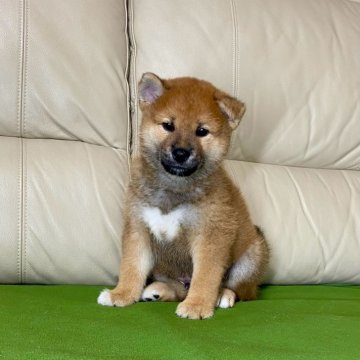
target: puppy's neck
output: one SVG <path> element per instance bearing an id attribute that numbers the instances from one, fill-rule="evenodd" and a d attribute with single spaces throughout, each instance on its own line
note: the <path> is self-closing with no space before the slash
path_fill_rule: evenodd
<path id="1" fill-rule="evenodd" d="M 158 169 L 149 165 L 144 158 L 139 157 L 138 161 L 140 166 L 134 166 L 132 178 L 133 189 L 140 200 L 150 206 L 157 207 L 166 213 L 183 204 L 194 204 L 201 200 L 207 193 L 211 185 L 211 177 L 199 177 L 195 176 L 181 177 L 168 174 L 162 169 Z"/>

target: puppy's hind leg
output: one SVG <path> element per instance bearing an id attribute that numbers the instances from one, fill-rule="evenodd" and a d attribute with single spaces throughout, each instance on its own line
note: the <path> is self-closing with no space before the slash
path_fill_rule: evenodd
<path id="1" fill-rule="evenodd" d="M 247 249 L 230 268 L 227 279 L 225 282 L 225 287 L 234 290 L 237 296 L 237 299 L 242 301 L 255 300 L 257 297 L 258 286 L 260 285 L 264 275 L 268 261 L 269 251 L 263 235 L 260 230 L 261 229 L 256 228 L 257 235 L 254 242 L 251 243 Z"/>
<path id="2" fill-rule="evenodd" d="M 187 291 L 183 285 L 178 281 L 173 280 L 169 279 L 165 279 L 161 281 L 156 281 L 147 286 L 144 290 L 141 297 L 142 301 L 169 301 L 167 302 L 176 301 L 182 301 L 186 297 Z"/>

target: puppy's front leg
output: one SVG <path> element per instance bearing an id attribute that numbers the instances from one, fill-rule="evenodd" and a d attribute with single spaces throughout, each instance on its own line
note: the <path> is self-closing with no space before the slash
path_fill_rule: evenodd
<path id="1" fill-rule="evenodd" d="M 127 218 L 125 222 L 122 244 L 122 258 L 120 267 L 119 280 L 117 286 L 111 291 L 105 290 L 101 293 L 98 299 L 98 303 L 109 306 L 116 306 L 123 307 L 139 301 L 148 275 L 153 267 L 153 257 L 150 245 L 150 236 L 144 225 L 133 219 Z"/>
<path id="2" fill-rule="evenodd" d="M 192 319 L 203 319 L 211 317 L 213 315 L 219 293 L 220 286 L 225 272 L 228 255 L 227 248 L 220 249 L 207 241 L 208 239 L 199 237 L 196 241 L 193 250 L 193 262 L 194 266 L 190 288 L 186 299 L 177 306 L 176 314 L 180 317 Z"/>

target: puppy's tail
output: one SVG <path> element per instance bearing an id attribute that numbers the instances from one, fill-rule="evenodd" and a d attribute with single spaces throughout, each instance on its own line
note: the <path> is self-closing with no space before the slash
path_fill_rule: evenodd
<path id="1" fill-rule="evenodd" d="M 263 231 L 259 226 L 255 225 L 255 229 L 258 235 L 261 239 L 262 240 L 261 242 L 263 250 L 265 255 L 266 260 L 266 264 L 267 266 L 270 250 L 269 245 L 267 241 Z"/>

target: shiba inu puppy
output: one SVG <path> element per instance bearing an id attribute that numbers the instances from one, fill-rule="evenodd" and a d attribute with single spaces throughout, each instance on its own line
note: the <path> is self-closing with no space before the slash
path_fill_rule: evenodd
<path id="1" fill-rule="evenodd" d="M 97 300 L 102 305 L 123 307 L 141 300 L 183 301 L 177 306 L 176 314 L 182 318 L 201 319 L 212 317 L 216 306 L 225 308 L 232 307 L 236 300 L 256 300 L 258 286 L 265 272 L 268 259 L 268 250 L 264 237 L 259 229 L 253 225 L 243 198 L 222 167 L 222 161 L 228 149 L 232 132 L 238 125 L 245 111 L 245 105 L 207 82 L 193 78 L 178 78 L 164 81 L 152 73 L 145 73 L 139 84 L 139 99 L 143 117 L 141 127 L 139 156 L 134 159 L 131 172 L 131 181 L 128 188 L 122 244 L 122 258 L 118 284 L 112 291 L 104 290 Z M 149 278 L 152 282 L 144 289 Z"/>

